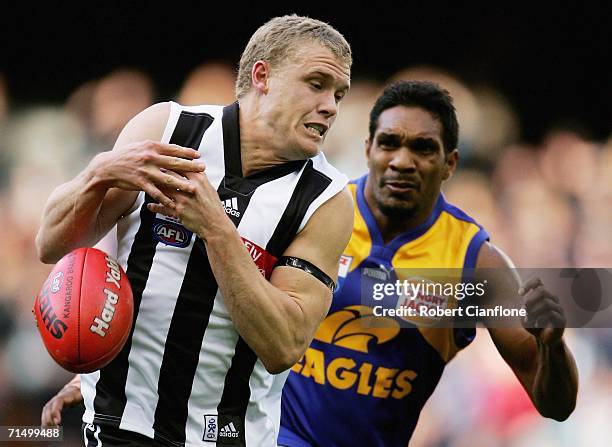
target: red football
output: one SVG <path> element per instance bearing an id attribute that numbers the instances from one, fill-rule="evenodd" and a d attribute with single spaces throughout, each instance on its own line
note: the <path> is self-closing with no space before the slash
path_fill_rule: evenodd
<path id="1" fill-rule="evenodd" d="M 54 360 L 66 370 L 77 373 L 88 373 L 104 367 L 118 354 L 124 345 L 130 332 L 133 318 L 133 299 L 130 285 L 125 273 L 117 261 L 102 251 L 92 248 L 79 248 L 64 256 L 55 266 L 45 282 L 35 301 L 33 310 L 40 333 L 46 348 Z"/>

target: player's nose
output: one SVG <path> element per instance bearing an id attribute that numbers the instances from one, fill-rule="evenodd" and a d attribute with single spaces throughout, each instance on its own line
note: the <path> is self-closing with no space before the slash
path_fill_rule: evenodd
<path id="1" fill-rule="evenodd" d="M 321 100 L 319 104 L 318 111 L 320 113 L 327 117 L 333 117 L 337 114 L 338 110 L 338 104 L 334 92 L 330 92 L 321 96 Z"/>
<path id="2" fill-rule="evenodd" d="M 394 151 L 394 154 L 389 163 L 389 167 L 394 170 L 402 171 L 411 170 L 415 170 L 417 165 L 415 160 L 410 150 L 402 147 L 398 150 Z"/>

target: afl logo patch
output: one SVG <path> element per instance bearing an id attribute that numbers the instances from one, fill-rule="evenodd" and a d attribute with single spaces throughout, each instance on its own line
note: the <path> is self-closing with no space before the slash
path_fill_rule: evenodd
<path id="1" fill-rule="evenodd" d="M 179 225 L 166 221 L 157 221 L 153 226 L 153 234 L 156 239 L 164 244 L 182 248 L 187 247 L 189 244 L 191 239 L 192 233 L 183 227 Z"/>
<path id="2" fill-rule="evenodd" d="M 51 288 L 51 292 L 55 294 L 59 291 L 62 285 L 63 279 L 63 273 L 64 272 L 60 271 L 53 276 L 52 281 Z"/>

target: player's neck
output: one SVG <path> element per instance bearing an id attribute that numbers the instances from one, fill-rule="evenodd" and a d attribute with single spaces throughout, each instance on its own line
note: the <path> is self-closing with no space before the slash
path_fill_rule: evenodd
<path id="1" fill-rule="evenodd" d="M 284 154 L 271 143 L 276 141 L 273 129 L 266 124 L 265 120 L 261 119 L 257 108 L 247 100 L 240 102 L 239 122 L 240 128 L 240 145 L 243 176 L 251 175 L 255 173 L 293 160 L 289 154 Z"/>
<path id="2" fill-rule="evenodd" d="M 364 192 L 364 196 L 367 204 L 372 213 L 385 245 L 399 235 L 415 228 L 427 221 L 432 212 L 435 205 L 435 201 L 422 208 L 419 212 L 412 216 L 390 216 L 386 214 L 379 208 L 375 199 L 370 190 L 367 187 Z"/>
<path id="3" fill-rule="evenodd" d="M 386 244 L 393 240 L 397 236 L 413 229 L 424 223 L 432 212 L 430 208 L 427 213 L 420 213 L 413 217 L 397 219 L 396 217 L 388 216 L 375 206 L 373 207 L 369 204 L 379 229 L 384 242 Z"/>

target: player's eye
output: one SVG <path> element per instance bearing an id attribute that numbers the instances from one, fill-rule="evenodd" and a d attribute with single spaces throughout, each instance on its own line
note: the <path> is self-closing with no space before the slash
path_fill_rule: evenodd
<path id="1" fill-rule="evenodd" d="M 380 137 L 377 142 L 378 142 L 378 146 L 384 149 L 392 149 L 398 147 L 399 144 L 398 139 L 390 136 L 383 136 L 385 137 Z"/>
<path id="2" fill-rule="evenodd" d="M 414 150 L 424 153 L 429 153 L 436 152 L 438 148 L 436 144 L 434 142 L 427 140 L 416 140 L 412 145 Z"/>

